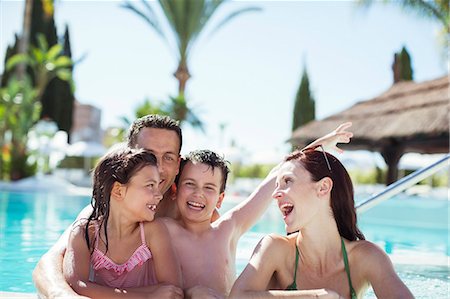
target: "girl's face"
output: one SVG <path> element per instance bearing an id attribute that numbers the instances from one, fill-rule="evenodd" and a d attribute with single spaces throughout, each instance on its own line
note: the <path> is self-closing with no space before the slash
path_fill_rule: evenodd
<path id="1" fill-rule="evenodd" d="M 309 172 L 305 170 L 303 166 L 297 162 L 294 161 L 284 162 L 279 171 L 276 181 L 276 188 L 272 196 L 277 200 L 278 206 L 282 214 L 283 219 L 285 223 L 286 231 L 289 233 L 297 231 L 305 227 L 315 216 L 319 209 L 319 201 L 316 195 L 317 193 L 317 182 L 312 181 Z"/>
<path id="2" fill-rule="evenodd" d="M 153 221 L 157 207 L 162 197 L 159 186 L 160 179 L 157 167 L 155 166 L 145 166 L 137 172 L 134 175 L 125 186 L 125 195 L 124 199 L 125 207 L 135 216 L 137 221 Z"/>
<path id="3" fill-rule="evenodd" d="M 178 185 L 177 194 L 177 201 L 180 212 L 185 220 L 189 220 L 197 222 L 207 221 L 209 223 L 215 207 L 220 207 L 224 194 L 220 192 L 222 177 L 222 173 L 218 168 L 213 171 L 210 166 L 202 163 L 193 164 L 192 162 L 188 162 L 183 168 Z"/>

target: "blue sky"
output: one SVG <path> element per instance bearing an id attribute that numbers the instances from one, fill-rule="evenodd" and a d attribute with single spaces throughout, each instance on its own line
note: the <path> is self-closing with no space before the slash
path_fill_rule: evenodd
<path id="1" fill-rule="evenodd" d="M 389 88 L 392 83 L 391 67 L 394 53 L 406 46 L 412 58 L 415 81 L 422 81 L 437 78 L 447 73 L 447 66 L 442 57 L 436 36 L 439 29 L 438 23 L 404 12 L 396 6 L 377 4 L 369 9 L 358 8 L 355 2 L 333 1 L 243 1 L 225 3 L 212 20 L 211 28 L 229 12 L 241 7 L 258 6 L 263 11 L 241 15 L 212 35 L 207 29 L 193 49 L 189 64 L 192 77 L 187 86 L 187 96 L 206 125 L 207 134 L 184 127 L 185 145 L 183 152 L 198 148 L 215 149 L 229 145 L 232 139 L 242 151 L 268 157 L 275 152 L 283 155 L 289 148 L 284 141 L 290 137 L 294 99 L 305 64 L 309 74 L 312 91 L 316 100 L 316 116 L 320 119 L 341 111 L 358 101 L 372 98 Z M 137 16 L 119 7 L 121 1 L 57 1 L 55 15 L 59 33 L 63 35 L 64 23 L 69 25 L 74 58 L 87 57 L 75 68 L 76 97 L 80 102 L 94 105 L 102 109 L 102 124 L 104 128 L 119 123 L 119 116 L 132 117 L 135 109 L 145 97 L 161 101 L 177 93 L 177 82 L 172 75 L 177 65 L 177 59 L 164 42 Z M 20 31 L 23 12 L 23 1 L 2 1 L 0 3 L 1 41 L 0 57 L 4 57 L 5 48 L 13 41 L 13 34 Z M 224 135 L 220 134 L 219 126 L 222 122 L 226 124 Z M 1 62 L 0 71 L 5 67 Z"/>

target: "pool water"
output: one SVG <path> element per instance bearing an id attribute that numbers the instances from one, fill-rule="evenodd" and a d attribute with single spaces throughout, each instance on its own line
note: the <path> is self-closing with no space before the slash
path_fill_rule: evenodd
<path id="1" fill-rule="evenodd" d="M 450 254 L 449 243 L 449 201 L 445 199 L 430 199 L 403 195 L 384 202 L 359 217 L 360 227 L 367 239 L 373 241 L 385 250 L 393 260 L 396 271 L 417 298 L 449 298 L 449 280 L 450 276 L 448 263 Z M 80 210 L 90 202 L 89 197 L 64 195 L 48 193 L 22 193 L 0 192 L 0 291 L 17 292 L 35 292 L 31 277 L 31 273 L 40 257 L 57 239 L 64 229 L 70 225 Z M 272 232 L 284 234 L 284 224 L 274 203 L 254 227 L 241 238 L 238 245 L 236 265 L 238 274 L 243 270 L 257 242 L 266 234 Z M 238 199 L 225 199 L 222 209 L 222 213 L 236 204 Z M 366 298 L 375 298 L 373 292 L 369 290 Z"/>

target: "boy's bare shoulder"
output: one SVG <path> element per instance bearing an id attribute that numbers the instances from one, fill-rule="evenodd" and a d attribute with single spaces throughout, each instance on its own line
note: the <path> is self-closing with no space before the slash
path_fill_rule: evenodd
<path id="1" fill-rule="evenodd" d="M 172 233 L 176 231 L 178 231 L 182 229 L 182 227 L 178 221 L 172 218 L 168 217 L 160 217 L 151 222 L 153 222 L 157 221 L 162 224 Z"/>

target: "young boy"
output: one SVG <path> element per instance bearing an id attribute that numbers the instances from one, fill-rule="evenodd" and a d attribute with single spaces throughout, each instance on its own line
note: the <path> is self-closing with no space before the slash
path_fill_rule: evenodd
<path id="1" fill-rule="evenodd" d="M 180 166 L 180 174 L 178 179 L 176 199 L 181 217 L 178 221 L 170 218 L 164 219 L 180 261 L 182 269 L 184 290 L 187 290 L 186 295 L 196 297 L 199 291 L 208 292 L 218 297 L 227 296 L 235 280 L 235 261 L 236 249 L 239 238 L 255 223 L 266 209 L 271 200 L 271 195 L 275 185 L 275 176 L 270 174 L 250 197 L 212 223 L 210 221 L 214 209 L 220 207 L 225 195 L 224 191 L 229 170 L 225 160 L 212 151 L 202 150 L 189 153 Z"/>

